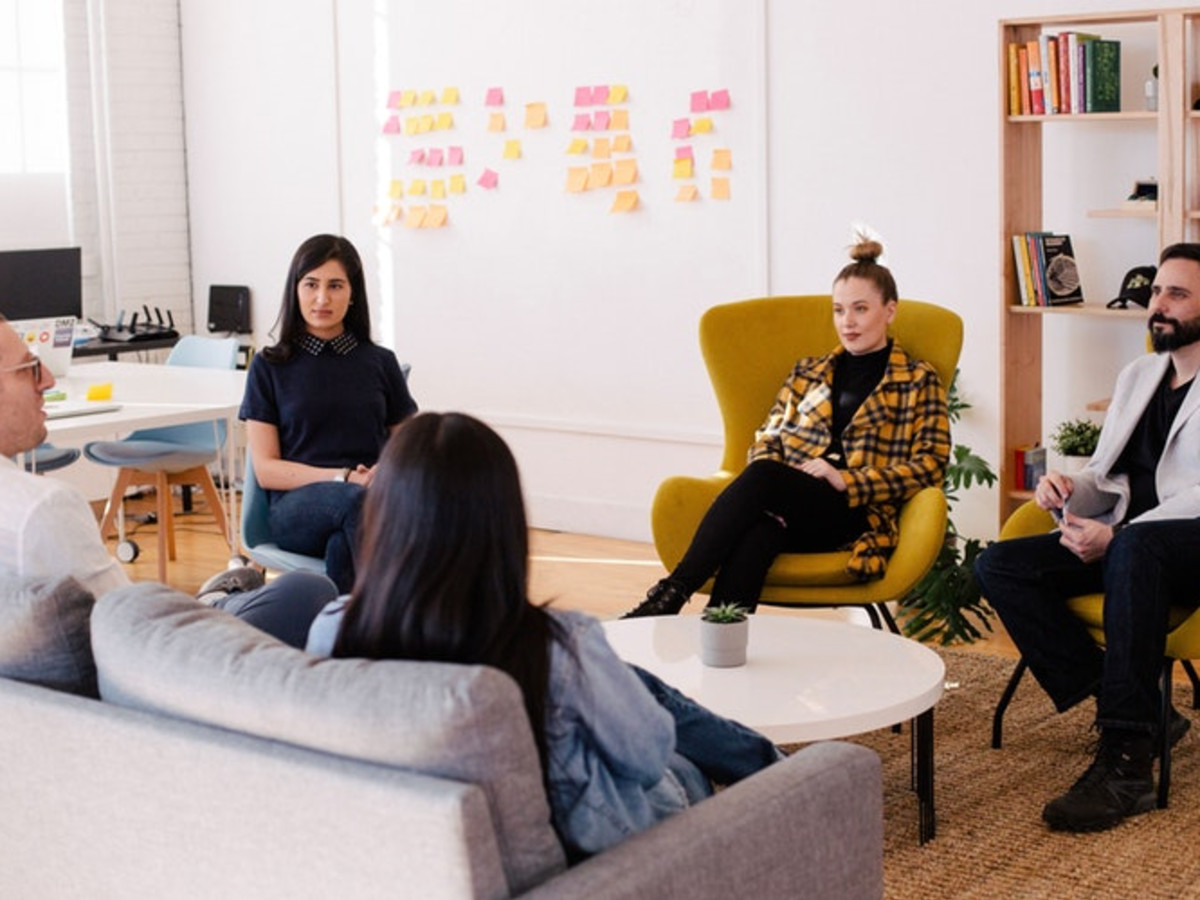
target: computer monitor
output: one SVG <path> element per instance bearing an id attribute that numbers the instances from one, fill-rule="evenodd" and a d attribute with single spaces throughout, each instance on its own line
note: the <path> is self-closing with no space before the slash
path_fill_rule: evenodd
<path id="1" fill-rule="evenodd" d="M 82 320 L 81 255 L 80 247 L 45 249 L 0 251 L 0 312 L 10 320 L 29 320 L 72 316 Z"/>

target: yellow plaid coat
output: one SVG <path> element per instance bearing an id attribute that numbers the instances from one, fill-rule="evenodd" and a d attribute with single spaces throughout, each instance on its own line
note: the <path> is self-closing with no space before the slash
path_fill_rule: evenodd
<path id="1" fill-rule="evenodd" d="M 932 365 L 914 360 L 894 343 L 883 378 L 852 417 L 841 436 L 845 457 L 842 473 L 847 485 L 847 496 L 850 507 L 865 506 L 869 528 L 849 545 L 852 554 L 846 571 L 862 581 L 881 576 L 898 537 L 897 523 L 901 504 L 923 487 L 942 486 L 951 446 L 945 392 Z M 748 454 L 748 460 L 773 459 L 794 466 L 823 455 L 832 443 L 832 387 L 835 361 L 845 350 L 840 347 L 826 356 L 800 359 L 782 387 L 763 426 L 756 433 Z"/>

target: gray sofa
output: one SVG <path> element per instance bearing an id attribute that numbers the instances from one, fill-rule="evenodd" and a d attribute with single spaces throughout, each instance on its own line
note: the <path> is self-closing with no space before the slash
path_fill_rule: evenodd
<path id="1" fill-rule="evenodd" d="M 56 584 L 0 583 L 0 793 L 6 809 L 0 820 L 0 895 L 51 898 L 201 897 L 642 898 L 772 897 L 861 898 L 882 896 L 881 768 L 874 752 L 845 743 L 816 744 L 686 812 L 582 864 L 567 868 L 550 823 L 536 753 L 517 686 L 505 675 L 489 668 L 410 662 L 317 659 L 278 643 L 247 625 L 159 585 L 144 584 L 112 592 L 97 604 L 70 579 Z"/>

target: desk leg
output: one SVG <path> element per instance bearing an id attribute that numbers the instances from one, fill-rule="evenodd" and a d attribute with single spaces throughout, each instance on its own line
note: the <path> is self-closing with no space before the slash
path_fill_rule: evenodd
<path id="1" fill-rule="evenodd" d="M 914 758 L 919 809 L 919 840 L 922 845 L 936 836 L 936 816 L 934 802 L 934 736 L 933 707 L 916 717 L 913 724 L 915 736 Z"/>

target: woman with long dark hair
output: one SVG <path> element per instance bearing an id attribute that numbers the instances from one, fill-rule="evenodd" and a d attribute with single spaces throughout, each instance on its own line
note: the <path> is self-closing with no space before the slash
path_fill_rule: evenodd
<path id="1" fill-rule="evenodd" d="M 622 662 L 608 645 L 599 622 L 587 615 L 534 605 L 527 599 L 528 533 L 517 465 L 506 443 L 484 423 L 465 415 L 424 413 L 407 422 L 386 445 L 363 510 L 358 576 L 353 594 L 329 605 L 310 629 L 308 651 L 324 655 L 484 664 L 508 673 L 521 688 L 542 762 L 555 826 L 569 852 L 577 857 L 602 850 L 711 794 L 711 782 L 731 784 L 780 758 L 767 738 L 701 708 L 655 678 Z"/>
<path id="2" fill-rule="evenodd" d="M 268 491 L 270 532 L 282 549 L 325 559 L 327 573 L 343 594 L 353 587 L 355 534 L 365 486 L 370 483 L 378 456 L 392 431 L 417 409 L 393 352 L 371 341 L 369 304 L 361 259 L 353 245 L 343 237 L 324 234 L 309 238 L 296 251 L 290 264 L 277 323 L 278 343 L 264 349 L 252 360 L 239 417 L 247 422 L 247 438 L 257 480 Z"/>

